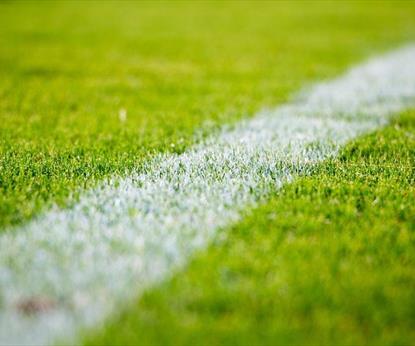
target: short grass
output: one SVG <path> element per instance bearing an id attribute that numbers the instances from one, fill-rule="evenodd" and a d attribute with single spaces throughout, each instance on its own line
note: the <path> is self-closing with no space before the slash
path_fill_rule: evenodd
<path id="1" fill-rule="evenodd" d="M 65 204 L 69 196 L 112 174 L 123 174 L 139 167 L 140 163 L 155 152 L 185 149 L 194 142 L 196 129 L 208 133 L 218 126 L 253 114 L 263 106 L 273 106 L 286 100 L 289 95 L 307 83 L 337 75 L 352 63 L 372 54 L 398 45 L 415 37 L 415 7 L 413 2 L 248 2 L 239 3 L 197 2 L 150 3 L 140 2 L 4 2 L 0 2 L 0 226 L 2 230 L 28 219 L 52 203 Z M 121 121 L 119 114 L 123 108 L 127 113 L 126 121 Z"/>
<path id="2" fill-rule="evenodd" d="M 86 344 L 110 344 L 129 345 L 136 344 L 185 345 L 328 344 L 413 345 L 415 341 L 415 110 L 402 115 L 389 126 L 349 144 L 339 157 L 319 165 L 313 175 L 302 178 L 284 188 L 265 205 L 249 213 L 241 223 L 224 232 L 208 249 L 197 256 L 184 271 L 176 274 L 172 279 L 148 292 L 117 317 L 112 319 L 102 330 L 87 337 Z"/>

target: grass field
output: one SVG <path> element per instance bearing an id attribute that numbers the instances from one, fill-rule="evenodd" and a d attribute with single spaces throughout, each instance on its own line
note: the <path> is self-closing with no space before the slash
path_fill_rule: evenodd
<path id="1" fill-rule="evenodd" d="M 119 179 L 144 171 L 144 166 L 160 153 L 184 153 L 225 127 L 256 115 L 263 108 L 273 108 L 290 101 L 292 95 L 321 81 L 331 80 L 364 60 L 415 41 L 415 2 L 352 2 L 139 2 L 60 2 L 0 2 L 0 244 L 5 244 L 26 225 L 55 208 L 63 210 L 74 207 L 86 192 L 110 179 Z M 410 97 L 412 108 L 395 116 L 391 124 L 351 141 L 336 157 L 330 157 L 313 168 L 312 174 L 298 178 L 268 196 L 257 207 L 244 210 L 237 222 L 222 226 L 208 246 L 200 249 L 190 260 L 158 283 L 136 294 L 100 324 L 75 331 L 81 344 L 415 344 L 415 112 L 415 94 Z M 42 291 L 42 285 L 33 285 L 33 296 L 23 305 L 23 321 L 47 319 L 64 299 L 53 301 Z M 0 263 L 0 325 L 10 297 L 4 293 L 14 273 L 12 263 Z M 21 257 L 42 257 L 55 240 L 45 238 L 45 247 L 22 253 Z M 61 265 L 70 266 L 71 258 L 56 258 L 56 273 Z M 50 335 L 64 345 L 74 336 Z M 28 331 L 22 340 L 36 340 Z"/>
<path id="2" fill-rule="evenodd" d="M 408 345 L 412 345 L 415 339 L 415 151 L 415 112 L 411 111 L 400 116 L 390 126 L 349 144 L 337 159 L 330 160 L 319 166 L 313 175 L 299 180 L 283 189 L 266 204 L 248 213 L 244 220 L 227 231 L 226 239 L 219 237 L 207 250 L 197 255 L 185 271 L 145 295 L 97 334 L 89 336 L 87 344 L 148 344 L 173 345 L 216 344 L 237 345 L 269 344 Z"/>
<path id="3" fill-rule="evenodd" d="M 122 174 L 133 169 L 155 152 L 181 150 L 193 143 L 195 130 L 211 131 L 215 126 L 248 116 L 265 106 L 273 106 L 284 101 L 306 83 L 335 76 L 352 63 L 370 55 L 407 41 L 414 36 L 412 3 L 386 3 L 375 7 L 370 3 L 318 3 L 305 6 L 301 3 L 221 4 L 210 3 L 148 4 L 81 3 L 77 2 L 37 3 L 1 3 L 0 60 L 1 169 L 0 226 L 18 224 L 54 202 L 64 204 L 69 195 L 110 174 Z M 119 112 L 126 109 L 126 122 L 119 121 Z"/>

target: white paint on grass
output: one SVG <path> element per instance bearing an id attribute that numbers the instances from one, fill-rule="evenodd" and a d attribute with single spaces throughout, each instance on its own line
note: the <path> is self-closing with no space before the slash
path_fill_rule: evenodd
<path id="1" fill-rule="evenodd" d="M 196 249 L 203 248 L 223 228 L 239 219 L 241 210 L 254 205 L 272 191 L 299 175 L 308 173 L 315 163 L 336 154 L 340 146 L 351 139 L 386 123 L 390 114 L 415 105 L 415 46 L 410 46 L 369 61 L 333 81 L 316 85 L 285 106 L 262 112 L 255 117 L 204 141 L 180 155 L 170 154 L 157 156 L 146 165 L 145 169 L 124 179 L 115 177 L 98 188 L 85 193 L 72 209 L 50 211 L 25 225 L 0 236 L 0 339 L 2 343 L 37 344 L 50 343 L 58 337 L 73 337 L 79 329 L 96 324 L 129 299 L 181 266 Z M 21 311 L 34 310 L 44 310 L 28 316 Z"/>

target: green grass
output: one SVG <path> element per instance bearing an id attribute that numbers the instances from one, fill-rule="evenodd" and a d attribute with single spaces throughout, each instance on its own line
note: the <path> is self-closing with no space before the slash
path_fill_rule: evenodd
<path id="1" fill-rule="evenodd" d="M 240 223 L 220 234 L 217 239 L 206 251 L 199 253 L 183 272 L 178 273 L 171 279 L 148 292 L 98 332 L 88 335 L 86 344 L 108 344 L 213 345 L 292 344 L 393 345 L 414 344 L 415 340 L 415 110 L 402 115 L 388 127 L 349 144 L 339 157 L 319 165 L 313 175 L 301 178 L 272 197 L 269 203 L 249 213 Z"/>
<path id="2" fill-rule="evenodd" d="M 208 134 L 220 126 L 254 114 L 263 107 L 279 105 L 307 83 L 336 76 L 354 63 L 379 52 L 398 46 L 415 38 L 415 2 L 214 2 L 135 3 L 131 2 L 4 2 L 0 2 L 0 231 L 28 220 L 54 203 L 65 205 L 82 190 L 112 175 L 130 173 L 156 152 L 184 150 L 197 140 L 195 133 Z M 85 344 L 415 344 L 415 111 L 404 114 L 390 126 L 350 144 L 339 157 L 319 165 L 312 176 L 304 177 L 285 187 L 266 204 L 248 213 L 241 223 L 221 232 L 208 249 L 199 253 L 183 271 L 146 293 L 107 322 L 101 329 L 86 332 Z M 127 121 L 120 121 L 120 109 L 127 110 Z"/>
<path id="3" fill-rule="evenodd" d="M 179 152 L 193 143 L 195 131 L 211 132 L 218 126 L 252 114 L 263 106 L 273 106 L 286 100 L 288 96 L 306 83 L 337 75 L 352 63 L 377 52 L 390 48 L 415 37 L 415 5 L 410 2 L 344 2 L 212 3 L 158 3 L 62 2 L 0 2 L 0 229 L 20 223 L 54 203 L 65 205 L 69 196 L 113 174 L 123 174 L 139 167 L 142 162 L 155 152 L 175 150 Z M 118 112 L 124 108 L 128 114 L 126 122 L 119 121 Z"/>

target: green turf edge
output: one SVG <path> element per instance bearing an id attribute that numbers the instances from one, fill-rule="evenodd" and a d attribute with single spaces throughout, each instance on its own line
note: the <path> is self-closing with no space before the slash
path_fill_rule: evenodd
<path id="1" fill-rule="evenodd" d="M 216 241 L 206 250 L 198 254 L 185 269 L 166 282 L 150 290 L 98 330 L 88 332 L 83 340 L 86 345 L 149 345 L 189 345 L 316 344 L 409 345 L 415 342 L 415 111 L 409 111 L 396 118 L 390 126 L 350 143 L 337 159 L 332 159 L 317 167 L 315 174 L 301 178 L 274 195 L 268 203 L 248 213 L 240 223 L 218 235 Z"/>

